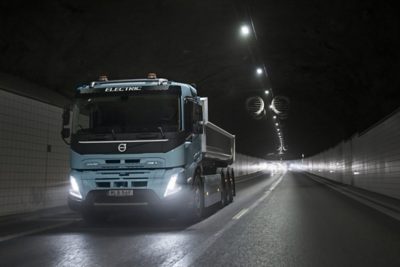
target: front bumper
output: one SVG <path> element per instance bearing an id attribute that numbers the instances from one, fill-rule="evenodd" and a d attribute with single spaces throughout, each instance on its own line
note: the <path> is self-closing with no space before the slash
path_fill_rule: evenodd
<path id="1" fill-rule="evenodd" d="M 68 204 L 71 209 L 78 212 L 93 211 L 107 211 L 130 210 L 148 209 L 151 210 L 164 210 L 162 211 L 177 210 L 187 208 L 190 198 L 190 194 L 188 189 L 183 189 L 179 192 L 173 195 L 167 197 L 161 198 L 151 189 L 133 189 L 133 196 L 118 197 L 114 197 L 107 196 L 107 190 L 93 190 L 88 193 L 85 200 L 81 200 L 69 195 L 68 200 Z"/>

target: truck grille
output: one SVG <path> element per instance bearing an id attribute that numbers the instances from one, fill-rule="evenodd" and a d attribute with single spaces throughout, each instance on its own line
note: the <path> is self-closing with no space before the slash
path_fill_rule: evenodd
<path id="1" fill-rule="evenodd" d="M 145 189 L 148 187 L 149 179 L 159 177 L 162 175 L 162 171 L 157 171 L 153 172 L 148 170 L 111 170 L 109 171 L 101 171 L 97 173 L 95 177 L 94 184 L 96 188 L 103 189 L 137 189 L 135 188 L 141 189 Z"/>
<path id="2" fill-rule="evenodd" d="M 108 164 L 118 164 L 122 161 L 118 160 L 105 160 L 105 163 Z"/>
<path id="3" fill-rule="evenodd" d="M 110 181 L 104 181 L 104 179 L 96 179 L 96 187 L 101 188 L 146 188 L 148 182 L 146 181 L 137 181 L 135 178 L 135 181 L 118 180 Z"/>
<path id="4" fill-rule="evenodd" d="M 121 159 L 123 160 L 117 159 L 109 159 L 104 161 L 106 162 L 104 163 L 109 164 L 125 164 L 123 163 L 128 164 L 139 164 L 141 160 L 139 159 Z"/>

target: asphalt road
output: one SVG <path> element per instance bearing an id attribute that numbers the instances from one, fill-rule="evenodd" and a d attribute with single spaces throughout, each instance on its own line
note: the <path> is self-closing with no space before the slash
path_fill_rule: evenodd
<path id="1" fill-rule="evenodd" d="M 237 196 L 233 203 L 221 210 L 213 209 L 207 218 L 197 224 L 189 224 L 162 217 L 147 216 L 115 218 L 104 225 L 90 226 L 81 221 L 75 221 L 65 226 L 0 242 L 0 266 L 7 266 L 400 266 L 400 222 L 393 219 L 314 181 L 304 174 L 289 172 L 272 176 L 264 175 L 237 185 Z"/>

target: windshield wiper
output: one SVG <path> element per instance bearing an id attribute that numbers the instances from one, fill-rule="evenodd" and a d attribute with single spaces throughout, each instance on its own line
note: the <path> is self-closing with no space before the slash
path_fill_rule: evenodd
<path id="1" fill-rule="evenodd" d="M 93 141 L 100 140 L 98 141 L 110 140 L 110 134 L 105 134 L 107 133 L 99 134 L 92 133 L 88 134 L 80 135 L 81 136 L 80 139 L 87 141 Z"/>
<path id="2" fill-rule="evenodd" d="M 156 128 L 160 131 L 160 132 L 163 139 L 165 139 L 165 136 L 162 126 L 160 126 Z"/>
<path id="3" fill-rule="evenodd" d="M 111 133 L 114 140 L 116 140 L 116 137 L 115 132 L 113 127 L 111 130 Z"/>

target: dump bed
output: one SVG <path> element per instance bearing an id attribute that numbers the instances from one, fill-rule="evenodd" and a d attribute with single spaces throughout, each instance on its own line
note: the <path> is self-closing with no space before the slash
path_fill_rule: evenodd
<path id="1" fill-rule="evenodd" d="M 201 98 L 202 105 L 203 111 L 203 127 L 202 142 L 202 151 L 203 155 L 206 159 L 210 159 L 223 162 L 229 165 L 233 163 L 235 159 L 235 136 L 226 131 L 214 124 L 208 121 L 208 102 L 207 98 Z"/>

